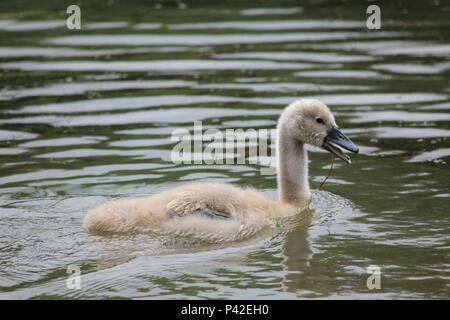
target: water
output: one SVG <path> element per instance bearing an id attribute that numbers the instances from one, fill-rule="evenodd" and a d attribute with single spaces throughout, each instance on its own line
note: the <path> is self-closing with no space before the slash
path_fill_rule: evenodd
<path id="1" fill-rule="evenodd" d="M 43 298 L 254 298 L 258 299 L 339 298 L 450 299 L 449 217 L 450 105 L 450 7 L 434 2 L 413 1 L 382 7 L 382 30 L 365 30 L 365 6 L 305 3 L 300 7 L 288 2 L 258 7 L 242 2 L 211 9 L 206 2 L 149 6 L 140 1 L 82 5 L 83 31 L 69 31 L 64 28 L 65 10 L 49 0 L 31 4 L 14 11 L 13 1 L 2 1 L 0 20 L 0 298 L 38 299 Z M 260 175 L 260 165 L 174 165 L 170 160 L 171 134 L 177 127 L 192 130 L 193 120 L 203 120 L 204 128 L 273 129 L 282 107 L 299 97 L 316 97 L 329 104 L 342 128 L 361 149 L 350 167 L 337 162 L 332 176 L 321 191 L 314 191 L 311 208 L 302 215 L 275 222 L 255 236 L 238 242 L 214 244 L 151 234 L 87 234 L 81 223 L 86 211 L 109 200 L 150 195 L 189 181 L 217 181 L 254 186 L 272 197 L 276 196 L 276 177 Z M 310 182 L 315 188 L 329 172 L 329 154 L 310 151 Z M 81 290 L 66 289 L 67 266 L 78 265 L 82 271 Z M 381 289 L 369 290 L 366 285 L 369 265 L 381 267 Z"/>

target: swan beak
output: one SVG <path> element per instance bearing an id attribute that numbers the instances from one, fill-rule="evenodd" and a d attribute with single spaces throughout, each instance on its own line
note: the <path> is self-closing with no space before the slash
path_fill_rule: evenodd
<path id="1" fill-rule="evenodd" d="M 349 151 L 355 153 L 359 153 L 359 148 L 342 132 L 340 128 L 334 126 L 329 129 L 322 145 L 324 149 L 335 155 L 348 164 L 350 164 L 352 159 L 344 153 L 341 148 Z"/>

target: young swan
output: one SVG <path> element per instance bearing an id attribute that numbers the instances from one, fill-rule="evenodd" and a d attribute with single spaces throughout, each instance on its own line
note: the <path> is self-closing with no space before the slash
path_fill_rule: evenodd
<path id="1" fill-rule="evenodd" d="M 338 146 L 358 154 L 358 148 L 342 132 L 337 126 L 334 117 L 326 105 L 315 99 L 302 99 L 291 104 L 284 110 L 279 119 L 277 128 L 278 138 L 277 149 L 279 201 L 273 200 L 251 188 L 241 188 L 230 184 L 214 183 L 191 183 L 145 198 L 114 201 L 100 206 L 90 211 L 84 219 L 84 225 L 91 232 L 99 231 L 128 232 L 132 231 L 141 232 L 151 231 L 158 233 L 193 237 L 202 240 L 214 242 L 231 241 L 252 235 L 262 229 L 271 218 L 291 216 L 301 211 L 308 205 L 311 195 L 308 180 L 308 165 L 307 152 L 304 148 L 305 143 L 325 149 L 350 164 L 350 159 Z"/>

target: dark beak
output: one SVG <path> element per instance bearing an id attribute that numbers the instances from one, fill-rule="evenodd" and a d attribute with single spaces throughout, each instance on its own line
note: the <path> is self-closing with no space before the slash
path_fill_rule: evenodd
<path id="1" fill-rule="evenodd" d="M 351 160 L 340 148 L 347 150 L 354 153 L 358 153 L 359 149 L 338 127 L 334 126 L 328 130 L 326 138 L 324 140 L 322 147 L 326 150 L 330 152 L 349 164 L 351 163 Z"/>

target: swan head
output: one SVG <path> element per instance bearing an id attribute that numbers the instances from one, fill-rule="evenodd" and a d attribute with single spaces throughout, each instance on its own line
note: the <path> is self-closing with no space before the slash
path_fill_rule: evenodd
<path id="1" fill-rule="evenodd" d="M 351 163 L 350 157 L 344 153 L 343 149 L 354 153 L 358 153 L 359 149 L 342 131 L 336 123 L 333 115 L 327 106 L 317 99 L 301 99 L 289 105 L 282 114 L 280 118 L 279 127 L 282 127 L 285 135 L 289 135 L 293 139 L 324 149 L 340 158 L 342 160 L 349 164 Z"/>

